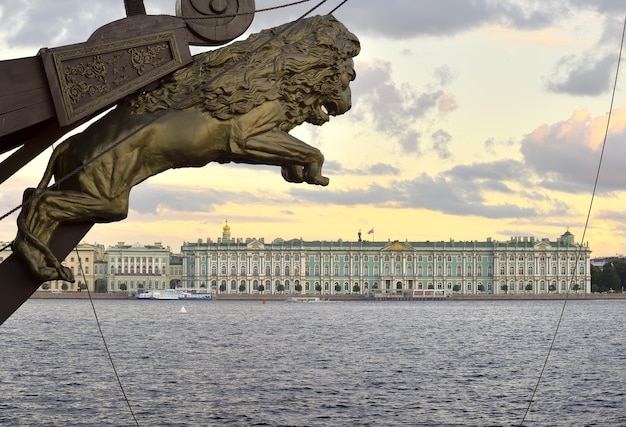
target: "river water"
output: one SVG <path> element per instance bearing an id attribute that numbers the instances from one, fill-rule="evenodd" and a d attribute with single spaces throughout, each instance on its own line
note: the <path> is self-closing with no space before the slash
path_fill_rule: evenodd
<path id="1" fill-rule="evenodd" d="M 289 303 L 273 301 L 176 301 L 94 300 L 108 348 L 136 420 L 141 426 L 520 426 L 553 339 L 554 347 L 523 425 L 531 426 L 626 426 L 626 300 L 568 301 L 558 334 L 554 335 L 564 301 L 461 301 Z M 130 426 L 137 425 L 117 381 L 100 336 L 90 303 L 85 300 L 30 300 L 0 328 L 0 426 Z M 187 314 L 179 313 L 184 304 Z"/>

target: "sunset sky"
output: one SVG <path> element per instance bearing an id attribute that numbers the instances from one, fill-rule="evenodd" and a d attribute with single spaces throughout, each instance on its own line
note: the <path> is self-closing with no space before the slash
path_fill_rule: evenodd
<path id="1" fill-rule="evenodd" d="M 326 159 L 324 175 L 331 179 L 328 187 L 286 183 L 277 167 L 210 164 L 203 168 L 169 171 L 150 179 L 132 190 L 129 218 L 118 223 L 96 225 L 84 241 L 106 245 L 161 242 L 178 252 L 183 241 L 220 237 L 226 219 L 233 237 L 298 238 L 309 240 L 355 240 L 360 229 L 365 239 L 412 241 L 510 240 L 511 235 L 555 239 L 568 229 L 581 242 L 608 120 L 626 12 L 626 2 L 615 0 L 566 0 L 555 2 L 500 0 L 349 0 L 334 15 L 361 39 L 362 52 L 355 60 L 357 79 L 352 83 L 353 109 L 321 127 L 302 125 L 291 134 L 321 149 Z M 32 56 L 42 47 L 56 47 L 84 41 L 100 26 L 125 16 L 122 0 L 29 0 L 18 2 L 0 0 L 0 60 Z M 620 70 L 597 189 L 585 238 L 596 257 L 626 253 L 626 70 Z M 50 149 L 0 187 L 2 214 L 20 204 L 23 188 L 37 185 L 50 155 Z M 318 2 L 311 0 L 298 6 L 257 13 L 247 34 L 294 20 Z M 144 0 L 148 14 L 174 14 L 174 0 Z M 15 214 L 0 222 L 0 241 L 11 241 L 16 234 Z M 269 8 L 289 1 L 256 0 L 256 9 Z M 331 0 L 312 14 L 326 14 L 341 2 Z"/>

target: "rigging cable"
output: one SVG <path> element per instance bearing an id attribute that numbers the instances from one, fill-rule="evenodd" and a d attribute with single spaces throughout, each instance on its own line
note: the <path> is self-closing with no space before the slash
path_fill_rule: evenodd
<path id="1" fill-rule="evenodd" d="M 602 162 L 609 130 L 618 79 L 626 31 L 626 17 L 623 26 L 622 34 L 615 76 L 610 104 L 605 131 L 604 135 L 593 188 L 585 223 L 581 240 L 581 247 L 577 250 L 581 252 L 588 226 L 597 189 Z M 529 412 L 533 401 L 544 373 L 547 366 L 548 360 L 554 347 L 555 342 L 563 319 L 569 293 L 569 285 L 565 297 L 565 299 L 558 320 L 557 325 L 545 358 L 543 365 L 521 421 L 519 426 L 522 426 Z M 577 267 L 579 256 L 576 256 L 576 262 L 574 269 Z M 572 281 L 576 273 L 575 269 L 572 277 Z"/>
<path id="2" fill-rule="evenodd" d="M 105 150 L 90 159 L 60 179 L 56 180 L 54 184 L 33 194 L 30 198 L 9 212 L 0 217 L 0 222 L 23 206 L 28 204 L 46 192 L 56 188 L 59 184 L 68 179 L 83 169 L 89 164 L 110 151 L 160 118 L 163 112 L 154 113 L 154 117 L 146 123 Z M 286 26 L 281 33 L 276 34 L 264 43 L 259 45 L 255 50 L 243 55 L 235 61 L 228 67 L 218 73 L 210 80 L 203 85 L 199 86 L 189 93 L 187 97 L 176 104 L 171 108 L 179 107 L 191 98 L 205 86 L 233 69 L 255 52 L 275 38 L 291 30 L 297 22 L 303 19 L 329 0 L 320 0 L 317 4 Z M 87 284 L 88 296 L 94 315 L 99 332 L 108 358 L 121 391 L 135 423 L 138 427 L 140 425 L 124 388 L 110 351 L 98 317 L 91 293 Z M 87 282 L 77 246 L 75 248 L 78 258 L 79 268 L 83 276 L 83 281 Z M 344 0 L 341 4 L 333 9 L 332 13 L 348 1 Z M 310 0 L 305 0 L 293 4 L 303 3 Z"/>
<path id="3" fill-rule="evenodd" d="M 119 387 L 136 426 L 140 426 L 139 422 L 135 414 L 118 372 L 104 335 L 100 321 L 93 300 L 88 284 L 78 248 L 76 245 L 75 250 L 77 257 L 79 270 L 83 278 L 83 280 L 86 285 L 87 292 L 97 327 L 108 359 L 112 368 Z"/>

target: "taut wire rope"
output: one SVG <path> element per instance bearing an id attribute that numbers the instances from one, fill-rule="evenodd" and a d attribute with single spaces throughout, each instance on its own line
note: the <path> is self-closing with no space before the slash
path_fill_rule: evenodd
<path id="1" fill-rule="evenodd" d="M 573 284 L 578 266 L 578 262 L 584 243 L 591 215 L 593 204 L 597 190 L 601 168 L 605 150 L 610 124 L 613 108 L 620 67 L 621 60 L 626 32 L 626 17 L 623 26 L 619 52 L 618 56 L 615 76 L 609 110 L 599 159 L 592 192 L 580 244 L 577 255 L 575 260 L 574 271 L 571 278 Z M 571 286 L 568 286 L 556 327 L 541 370 L 528 402 L 523 416 L 519 425 L 522 426 L 529 412 L 538 389 L 544 374 L 560 328 L 564 315 Z"/>
<path id="2" fill-rule="evenodd" d="M 118 385 L 136 426 L 140 426 L 139 422 L 135 414 L 127 394 L 126 392 L 115 364 L 102 328 L 96 308 L 88 285 L 78 247 L 75 247 L 75 251 L 77 256 L 79 272 L 80 272 L 86 285 L 86 288 L 94 317 L 106 354 L 111 366 Z"/>

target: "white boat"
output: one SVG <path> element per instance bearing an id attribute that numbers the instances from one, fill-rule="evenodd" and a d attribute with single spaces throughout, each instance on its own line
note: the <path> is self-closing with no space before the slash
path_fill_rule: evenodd
<path id="1" fill-rule="evenodd" d="M 138 299 L 153 300 L 211 300 L 212 296 L 210 292 L 202 292 L 173 289 L 162 289 L 160 290 L 152 290 L 139 293 L 136 298 Z"/>
<path id="2" fill-rule="evenodd" d="M 325 301 L 317 297 L 290 297 L 285 301 L 288 302 L 298 302 L 311 303 L 315 303 Z"/>

